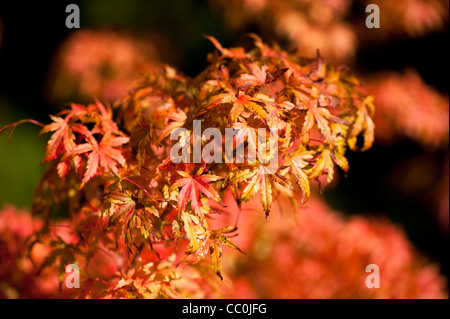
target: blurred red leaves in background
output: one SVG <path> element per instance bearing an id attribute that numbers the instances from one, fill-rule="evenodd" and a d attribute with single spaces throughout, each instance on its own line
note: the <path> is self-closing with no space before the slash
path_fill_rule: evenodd
<path id="1" fill-rule="evenodd" d="M 302 56 L 314 56 L 317 49 L 333 63 L 348 63 L 352 62 L 359 43 L 376 42 L 383 42 L 401 36 L 414 37 L 422 36 L 431 32 L 443 29 L 448 20 L 448 0 L 405 0 L 393 1 L 387 0 L 375 1 L 380 9 L 380 19 L 383 28 L 373 30 L 368 37 L 365 22 L 365 7 L 374 2 L 369 0 L 360 1 L 346 0 L 210 0 L 211 4 L 223 18 L 225 26 L 236 32 L 241 32 L 249 25 L 255 25 L 263 36 L 275 39 L 287 39 L 290 49 L 297 49 Z"/>
<path id="2" fill-rule="evenodd" d="M 377 109 L 374 119 L 376 126 L 376 138 L 378 143 L 394 143 L 400 138 L 408 138 L 420 144 L 425 148 L 435 149 L 448 147 L 449 129 L 449 98 L 424 82 L 415 70 L 409 69 L 402 73 L 398 73 L 390 71 L 380 72 L 369 76 L 364 82 L 366 87 L 375 97 Z"/>
<path id="3" fill-rule="evenodd" d="M 54 60 L 52 69 L 49 75 L 47 86 L 47 93 L 49 100 L 57 104 L 66 103 L 74 98 L 90 100 L 94 97 L 106 101 L 113 102 L 123 96 L 138 77 L 142 74 L 162 68 L 160 60 L 162 54 L 169 55 L 164 38 L 154 33 L 148 33 L 139 37 L 131 35 L 123 31 L 115 31 L 106 29 L 92 30 L 82 29 L 73 33 L 62 43 Z"/>
<path id="4" fill-rule="evenodd" d="M 0 298 L 47 298 L 51 296 L 58 285 L 58 280 L 57 273 L 49 269 L 47 269 L 38 276 L 38 269 L 33 265 L 32 260 L 41 262 L 49 252 L 48 248 L 41 245 L 34 247 L 30 256 L 32 259 L 28 258 L 26 241 L 28 237 L 42 225 L 42 221 L 32 218 L 30 212 L 25 210 L 20 210 L 12 206 L 4 206 L 0 212 Z"/>
<path id="5" fill-rule="evenodd" d="M 352 2 L 348 0 L 322 0 L 316 1 L 298 0 L 277 0 L 273 1 L 263 0 L 212 0 L 212 5 L 223 13 L 226 26 L 235 31 L 241 30 L 248 24 L 254 23 L 263 30 L 262 34 L 268 33 L 277 38 L 288 38 L 290 49 L 297 48 L 303 56 L 314 56 L 317 49 L 332 62 L 352 60 L 357 44 L 357 40 L 350 24 L 342 21 Z"/>
<path id="6" fill-rule="evenodd" d="M 239 235 L 234 240 L 248 255 L 244 257 L 234 254 L 226 264 L 226 269 L 235 284 L 233 298 L 381 298 L 398 298 L 402 299 L 417 298 L 449 298 L 446 289 L 446 279 L 439 274 L 439 265 L 430 262 L 419 253 L 409 241 L 402 229 L 385 218 L 360 216 L 346 217 L 332 210 L 317 196 L 313 196 L 304 207 L 297 208 L 293 213 L 290 204 L 283 200 L 276 202 L 277 213 L 267 222 L 257 216 L 253 208 L 258 203 L 250 203 L 241 213 L 239 224 Z M 365 284 L 366 277 L 370 274 L 364 271 L 368 264 L 375 264 L 380 267 L 380 289 L 368 289 Z"/>

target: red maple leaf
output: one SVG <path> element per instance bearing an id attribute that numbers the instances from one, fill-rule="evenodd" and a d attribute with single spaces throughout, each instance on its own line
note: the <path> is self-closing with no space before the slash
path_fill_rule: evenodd
<path id="1" fill-rule="evenodd" d="M 47 144 L 46 149 L 46 153 L 42 165 L 54 159 L 58 156 L 57 152 L 60 145 L 62 144 L 66 152 L 72 151 L 75 146 L 75 136 L 70 128 L 68 122 L 69 116 L 65 119 L 55 116 L 50 115 L 53 122 L 49 124 L 44 126 L 39 135 L 49 132 L 53 131 L 54 132 L 51 137 Z"/>
<path id="2" fill-rule="evenodd" d="M 185 208 L 188 201 L 190 200 L 192 209 L 196 212 L 197 215 L 202 215 L 200 208 L 202 206 L 201 199 L 202 194 L 206 195 L 208 198 L 213 199 L 224 206 L 220 196 L 208 183 L 216 181 L 223 178 L 210 174 L 200 175 L 203 171 L 204 167 L 201 167 L 194 176 L 184 171 L 177 171 L 177 173 L 183 177 L 174 183 L 171 188 L 172 190 L 178 187 L 182 187 L 179 194 L 177 207 L 179 212 L 182 212 Z"/>
<path id="3" fill-rule="evenodd" d="M 86 171 L 82 181 L 81 188 L 89 180 L 96 175 L 99 166 L 103 168 L 106 172 L 110 170 L 117 174 L 119 173 L 118 171 L 117 164 L 124 165 L 125 163 L 125 159 L 119 149 L 113 148 L 129 142 L 129 137 L 114 137 L 109 130 L 103 137 L 99 144 L 92 135 L 88 135 L 89 143 L 80 144 L 75 147 L 69 155 L 74 155 L 89 152 Z"/>

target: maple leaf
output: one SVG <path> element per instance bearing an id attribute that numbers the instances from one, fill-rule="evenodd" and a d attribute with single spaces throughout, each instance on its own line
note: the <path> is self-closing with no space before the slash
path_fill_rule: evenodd
<path id="1" fill-rule="evenodd" d="M 297 183 L 302 191 L 302 202 L 309 198 L 310 194 L 310 187 L 309 178 L 307 174 L 307 170 L 304 168 L 311 164 L 307 161 L 314 159 L 313 158 L 314 151 L 308 151 L 303 148 L 298 148 L 295 152 L 291 154 L 286 157 L 286 163 L 291 169 L 291 171 L 294 176 Z"/>
<path id="2" fill-rule="evenodd" d="M 115 225 L 124 215 L 128 215 L 131 211 L 133 213 L 136 203 L 133 199 L 129 191 L 125 193 L 125 192 L 114 191 L 104 194 L 104 197 L 107 202 L 111 204 L 118 204 L 106 209 L 109 216 L 109 223 Z"/>
<path id="3" fill-rule="evenodd" d="M 316 162 L 314 167 L 311 171 L 310 178 L 317 178 L 326 172 L 327 176 L 327 184 L 328 184 L 333 180 L 334 172 L 334 163 L 332 157 L 332 153 L 330 149 L 326 147 L 325 147 L 319 155 L 316 160 Z"/>
<path id="4" fill-rule="evenodd" d="M 248 34 L 254 41 L 255 46 L 258 48 L 262 57 L 270 58 L 274 58 L 278 59 L 283 62 L 288 59 L 288 56 L 286 52 L 281 50 L 275 43 L 272 49 L 271 47 L 270 47 L 262 41 L 262 39 L 257 35 L 253 33 Z"/>
<path id="5" fill-rule="evenodd" d="M 238 118 L 242 113 L 246 109 L 254 113 L 258 117 L 262 120 L 265 120 L 268 116 L 261 104 L 264 104 L 264 100 L 259 97 L 254 98 L 248 95 L 241 91 L 239 91 L 238 96 L 230 92 L 226 93 L 221 93 L 214 96 L 210 99 L 207 109 L 210 109 L 219 105 L 230 103 L 232 107 L 229 112 L 229 118 L 232 123 L 236 122 Z"/>
<path id="6" fill-rule="evenodd" d="M 136 157 L 140 166 L 144 166 L 147 153 L 150 152 L 152 144 L 154 143 L 154 127 L 151 121 L 150 121 L 143 116 L 140 116 L 138 120 L 135 123 L 130 133 L 130 144 L 134 146 L 137 144 L 137 152 Z"/>
<path id="7" fill-rule="evenodd" d="M 44 126 L 39 135 L 49 132 L 54 132 L 51 137 L 46 146 L 46 153 L 43 160 L 42 165 L 54 159 L 58 156 L 57 152 L 60 145 L 63 145 L 65 152 L 70 152 L 74 149 L 76 145 L 75 140 L 75 136 L 70 127 L 68 121 L 71 117 L 66 117 L 65 119 L 56 116 L 50 115 L 50 117 L 54 122 Z"/>
<path id="8" fill-rule="evenodd" d="M 180 260 L 177 265 L 178 265 L 184 262 L 195 263 L 205 258 L 208 253 L 208 251 L 211 256 L 212 263 L 216 274 L 223 280 L 221 272 L 222 268 L 222 252 L 221 245 L 227 246 L 245 254 L 238 246 L 231 241 L 231 239 L 223 234 L 232 232 L 237 229 L 233 226 L 227 226 L 213 231 L 209 231 L 205 222 L 202 226 L 202 223 L 198 217 L 183 211 L 182 218 L 187 236 L 190 241 L 188 248 L 184 256 Z"/>
<path id="9" fill-rule="evenodd" d="M 192 208 L 198 216 L 202 215 L 200 208 L 203 205 L 201 201 L 202 194 L 206 195 L 208 198 L 213 199 L 224 206 L 224 204 L 216 190 L 213 189 L 208 183 L 222 179 L 222 177 L 209 174 L 205 174 L 201 175 L 205 167 L 199 169 L 195 175 L 190 175 L 189 173 L 182 171 L 177 171 L 178 174 L 182 176 L 182 178 L 177 180 L 171 187 L 170 190 L 181 187 L 181 189 L 178 198 L 178 205 L 177 203 L 178 212 L 181 213 L 185 208 L 189 200 Z"/>
<path id="10" fill-rule="evenodd" d="M 244 253 L 236 244 L 232 242 L 230 238 L 224 234 L 228 233 L 232 233 L 238 229 L 234 226 L 225 226 L 211 232 L 210 238 L 213 240 L 217 240 L 220 244 L 225 245 L 233 249 L 237 250 L 245 255 L 245 251 Z"/>
<path id="11" fill-rule="evenodd" d="M 287 103 L 280 103 L 280 105 L 267 95 L 259 93 L 255 93 L 252 98 L 253 101 L 260 105 L 264 105 L 267 111 L 266 120 L 268 122 L 268 126 L 273 129 L 282 129 L 285 127 L 288 117 L 283 108 L 287 106 Z"/>
<path id="12" fill-rule="evenodd" d="M 181 219 L 183 222 L 185 232 L 187 237 L 190 241 L 188 252 L 188 254 L 195 253 L 195 259 L 199 260 L 205 257 L 207 248 L 208 248 L 207 242 L 209 238 L 208 226 L 204 219 L 199 218 L 199 217 L 185 211 L 181 212 Z M 190 260 L 192 262 L 192 255 Z"/>
<path id="13" fill-rule="evenodd" d="M 261 164 L 259 165 L 255 165 L 255 167 L 250 174 L 246 173 L 242 173 L 238 179 L 245 177 L 250 179 L 247 185 L 244 189 L 241 196 L 240 200 L 246 202 L 253 198 L 256 193 L 260 190 L 261 201 L 266 217 L 269 215 L 272 201 L 272 187 L 270 175 L 268 174 L 268 170 L 267 166 Z"/>
<path id="14" fill-rule="evenodd" d="M 267 65 L 262 65 L 261 67 L 254 63 L 250 63 L 252 64 L 248 64 L 248 68 L 250 72 L 250 73 L 241 74 L 235 81 L 236 87 L 255 86 L 264 85 L 266 82 L 267 77 L 268 73 L 268 69 Z"/>
<path id="15" fill-rule="evenodd" d="M 249 169 L 250 168 L 241 169 L 234 167 L 230 173 L 228 175 L 223 184 L 223 188 L 225 188 L 229 185 L 235 185 L 241 182 L 246 180 L 251 177 L 255 174 L 253 170 Z"/>
<path id="16" fill-rule="evenodd" d="M 246 54 L 243 48 L 232 48 L 228 49 L 224 48 L 223 47 L 214 37 L 206 35 L 203 36 L 210 41 L 211 41 L 216 48 L 222 55 L 219 59 L 227 58 L 239 60 L 237 59 L 244 59 L 246 58 Z"/>
<path id="17" fill-rule="evenodd" d="M 222 273 L 221 275 L 222 267 L 222 250 L 220 244 L 227 246 L 239 251 L 245 255 L 245 254 L 237 245 L 232 242 L 230 238 L 223 234 L 226 233 L 232 232 L 237 229 L 232 226 L 228 226 L 212 231 L 210 235 L 211 243 L 209 249 L 215 273 L 223 280 Z"/>
<path id="18" fill-rule="evenodd" d="M 255 149 L 256 151 L 257 145 L 256 138 L 256 134 L 254 134 L 254 129 L 250 126 L 248 124 L 242 117 L 239 117 L 237 122 L 235 122 L 232 126 L 236 131 L 237 129 L 237 133 L 234 137 L 236 149 L 238 147 L 245 142 L 246 137 L 247 138 L 248 144 L 250 149 Z"/>
<path id="19" fill-rule="evenodd" d="M 69 155 L 89 153 L 87 163 L 87 168 L 81 184 L 81 188 L 93 177 L 97 174 L 99 165 L 106 171 L 112 170 L 116 175 L 118 172 L 117 164 L 124 165 L 125 163 L 125 159 L 119 149 L 114 148 L 129 142 L 129 137 L 115 137 L 109 130 L 101 139 L 100 144 L 92 135 L 88 135 L 88 139 L 89 143 L 80 144 L 73 148 Z"/>
<path id="20" fill-rule="evenodd" d="M 104 133 L 110 131 L 117 134 L 119 133 L 119 130 L 117 125 L 113 120 L 113 113 L 111 108 L 108 104 L 106 107 L 102 103 L 97 100 L 96 99 L 96 103 L 91 105 L 93 109 L 94 116 L 98 118 L 99 123 L 97 124 L 101 127 L 99 132 Z"/>
<path id="21" fill-rule="evenodd" d="M 215 273 L 219 276 L 222 281 L 223 277 L 221 273 L 222 271 L 222 250 L 217 240 L 213 240 L 212 243 L 209 248 L 211 256 L 212 264 L 213 264 Z"/>
<path id="22" fill-rule="evenodd" d="M 172 113 L 167 116 L 167 118 L 173 120 L 173 122 L 172 122 L 166 126 L 164 128 L 161 132 L 159 137 L 156 144 L 160 144 L 162 140 L 166 137 L 171 134 L 172 131 L 183 126 L 186 121 L 187 117 L 185 113 L 182 110 L 178 109 L 176 113 Z"/>
<path id="23" fill-rule="evenodd" d="M 331 126 L 335 142 L 332 151 L 332 156 L 333 160 L 344 172 L 348 172 L 349 168 L 349 164 L 347 158 L 346 160 L 345 154 L 347 146 L 347 142 L 345 138 L 349 129 L 347 125 L 342 124 L 333 122 Z"/>
<path id="24" fill-rule="evenodd" d="M 144 199 L 134 198 L 133 194 L 128 190 L 124 192 L 116 191 L 106 193 L 104 196 L 106 206 L 102 213 L 108 215 L 109 221 L 109 226 L 114 225 L 121 224 L 121 229 L 122 237 L 129 248 L 134 243 L 132 233 L 134 228 L 138 229 L 143 237 L 146 239 L 150 237 L 151 233 L 154 233 L 151 217 L 153 215 L 158 217 L 157 209 L 149 205 L 151 198 L 146 200 Z"/>
<path id="25" fill-rule="evenodd" d="M 355 122 L 354 122 L 348 138 L 348 144 L 351 150 L 358 150 L 357 143 L 357 138 L 362 132 L 364 137 L 364 144 L 360 150 L 364 151 L 368 149 L 372 146 L 374 139 L 374 134 L 375 126 L 373 121 L 371 117 L 374 113 L 373 98 L 372 96 L 367 96 L 361 104 L 357 111 L 356 116 Z"/>
<path id="26" fill-rule="evenodd" d="M 308 108 L 302 129 L 301 134 L 304 142 L 307 143 L 309 140 L 309 133 L 316 123 L 320 131 L 325 137 L 326 142 L 333 143 L 333 138 L 329 122 L 329 118 L 331 117 L 330 111 L 327 109 L 322 107 L 318 107 L 318 100 L 312 100 L 309 104 Z"/>
<path id="27" fill-rule="evenodd" d="M 310 76 L 313 81 L 319 81 L 323 80 L 326 76 L 326 72 L 327 68 L 326 65 L 326 61 L 321 55 L 319 50 L 318 49 L 316 54 L 317 56 L 317 64 L 315 69 Z"/>
<path id="28" fill-rule="evenodd" d="M 210 247 L 210 233 L 207 222 L 204 218 L 194 215 L 186 211 L 182 211 L 181 216 L 181 220 L 184 226 L 185 233 L 190 242 L 189 243 L 185 252 L 185 253 L 179 261 L 176 266 L 180 265 L 182 263 L 196 263 L 200 261 L 205 258 L 209 251 Z"/>

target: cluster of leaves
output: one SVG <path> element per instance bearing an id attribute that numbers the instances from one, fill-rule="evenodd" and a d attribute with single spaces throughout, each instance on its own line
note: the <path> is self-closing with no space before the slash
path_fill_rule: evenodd
<path id="1" fill-rule="evenodd" d="M 111 109 L 98 101 L 87 106 L 72 104 L 71 108 L 51 117 L 53 123 L 43 126 L 41 133 L 53 132 L 46 148 L 44 163 L 52 162 L 35 193 L 33 212 L 46 215 L 46 226 L 57 208 L 69 213 L 68 217 L 77 221 L 73 226 L 74 238 L 70 244 L 59 238 L 52 244 L 63 247 L 59 251 L 72 262 L 79 256 L 88 260 L 100 249 L 107 248 L 113 251 L 124 242 L 132 262 L 123 264 L 122 274 L 136 268 L 136 256 L 146 248 L 158 255 L 157 243 L 168 247 L 180 241 L 188 242 L 185 252 L 178 263 L 198 263 L 210 254 L 215 273 L 222 278 L 222 245 L 238 249 L 229 237 L 237 228 L 230 225 L 212 229 L 208 221 L 211 215 L 226 211 L 223 199 L 228 188 L 239 204 L 248 201 L 259 192 L 264 213 L 269 215 L 275 191 L 293 199 L 298 193 L 303 203 L 311 194 L 310 181 L 327 174 L 326 183 L 332 182 L 336 164 L 346 172 L 349 168 L 345 154 L 346 150 L 366 150 L 372 145 L 374 133 L 372 98 L 361 91 L 357 80 L 343 68 L 330 67 L 318 52 L 316 59 L 304 59 L 293 56 L 275 46 L 266 45 L 254 34 L 255 46 L 250 52 L 240 48 L 223 48 L 217 40 L 209 36 L 217 51 L 209 56 L 209 66 L 193 80 L 168 67 L 151 73 Z M 226 128 L 239 129 L 234 138 L 233 150 L 242 146 L 247 150 L 244 162 L 194 163 L 191 154 L 188 163 L 171 162 L 170 151 L 175 142 L 168 137 L 178 127 L 193 133 L 193 120 L 200 120 L 203 128 L 215 127 L 224 134 Z M 275 168 L 265 161 L 248 161 L 251 139 L 245 140 L 248 130 L 277 129 L 278 135 L 267 134 L 265 142 L 258 141 L 258 152 L 267 158 L 277 159 L 278 164 Z M 140 280 L 151 281 L 152 268 L 137 269 L 129 278 L 123 277 L 119 288 L 133 287 L 142 296 L 154 296 L 160 284 L 147 291 L 140 291 Z M 191 146 L 195 143 L 193 134 L 187 134 L 178 141 Z M 45 225 L 32 242 L 42 241 L 48 231 Z M 55 260 L 58 253 L 54 252 L 45 266 Z M 16 123 L 1 129 L 0 133 L 14 127 Z M 278 145 L 277 153 L 272 152 L 275 141 Z M 209 141 L 202 139 L 200 145 L 205 146 Z"/>

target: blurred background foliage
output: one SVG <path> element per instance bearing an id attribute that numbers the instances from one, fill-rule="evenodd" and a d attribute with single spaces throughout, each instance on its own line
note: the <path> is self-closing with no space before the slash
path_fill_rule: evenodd
<path id="1" fill-rule="evenodd" d="M 76 85 L 77 75 L 72 73 L 64 58 L 73 49 L 66 42 L 78 32 L 89 30 L 105 30 L 118 33 L 123 41 L 148 42 L 148 60 L 162 61 L 176 67 L 189 76 L 195 76 L 207 65 L 206 56 L 214 48 L 202 35 L 214 35 L 224 46 L 237 45 L 248 46 L 251 42 L 244 34 L 250 32 L 258 33 L 267 41 L 276 41 L 286 48 L 293 49 L 292 38 L 279 27 L 287 19 L 271 9 L 268 1 L 191 1 L 180 0 L 162 1 L 124 0 L 112 2 L 105 0 L 85 1 L 60 1 L 50 4 L 39 2 L 19 3 L 2 1 L 0 5 L 0 116 L 0 126 L 25 118 L 31 118 L 47 123 L 49 114 L 54 114 L 70 102 L 85 103 L 93 100 L 83 95 Z M 393 139 L 377 139 L 373 148 L 365 153 L 349 153 L 350 170 L 347 176 L 340 175 L 339 181 L 324 191 L 325 200 L 334 209 L 347 214 L 383 215 L 402 227 L 417 248 L 441 264 L 441 272 L 448 277 L 448 196 L 441 194 L 448 186 L 448 139 L 434 148 L 397 131 Z M 442 112 L 442 117 L 448 117 L 449 51 L 446 45 L 448 38 L 448 1 L 436 1 L 445 11 L 437 11 L 440 23 L 434 28 L 431 22 L 424 32 L 389 33 L 399 27 L 389 25 L 388 17 L 381 16 L 381 30 L 372 32 L 362 26 L 366 17 L 364 1 L 333 1 L 346 7 L 335 20 L 330 17 L 330 25 L 344 21 L 346 26 L 353 25 L 352 31 L 357 40 L 345 56 L 337 54 L 331 56 L 332 63 L 349 65 L 362 78 L 363 85 L 370 82 L 378 72 L 387 70 L 401 74 L 410 67 L 416 71 L 423 84 L 446 98 L 446 108 Z M 40 164 L 46 139 L 42 137 L 34 139 L 40 128 L 25 123 L 16 129 L 9 144 L 7 135 L 0 136 L 0 206 L 9 203 L 22 207 L 30 207 L 33 192 L 44 169 Z M 107 93 L 119 86 L 122 91 L 143 70 L 126 69 L 135 62 L 133 54 L 124 63 L 123 67 L 113 60 L 107 69 L 99 57 L 103 76 L 115 80 L 114 73 L 128 83 L 115 83 L 111 90 L 94 92 L 99 99 L 109 100 Z M 81 13 L 81 31 L 67 29 L 65 7 L 70 3 L 78 3 Z M 117 47 L 109 44 L 102 35 L 93 33 L 86 51 L 97 42 L 115 57 Z M 291 14 L 290 1 L 272 1 Z M 60 85 L 70 88 L 67 95 L 58 95 Z M 246 17 L 246 6 L 261 8 Z M 390 113 L 388 109 L 380 121 L 387 121 Z M 383 15 L 384 1 L 372 1 L 379 4 Z M 423 21 L 430 21 L 436 16 L 431 13 Z M 310 8 L 298 6 L 301 13 Z M 406 12 L 399 3 L 399 12 Z M 416 121 L 425 121 L 429 120 L 424 117 Z M 119 73 L 125 68 L 126 75 Z"/>

